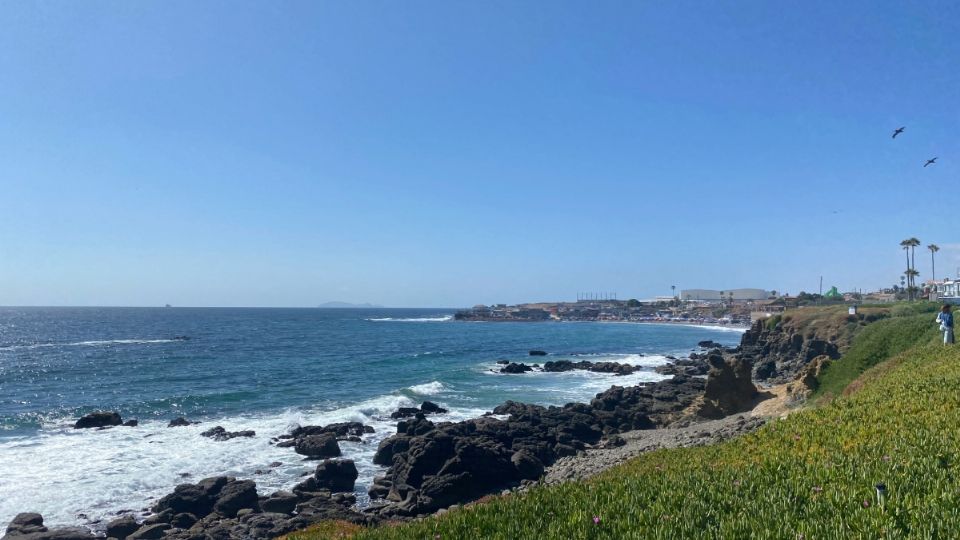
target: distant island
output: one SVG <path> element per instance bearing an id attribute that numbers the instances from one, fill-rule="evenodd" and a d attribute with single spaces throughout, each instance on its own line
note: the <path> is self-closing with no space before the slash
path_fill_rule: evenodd
<path id="1" fill-rule="evenodd" d="M 316 306 L 319 308 L 382 308 L 385 306 L 374 304 L 368 303 L 364 303 L 358 304 L 346 302 L 338 301 L 331 301 Z"/>

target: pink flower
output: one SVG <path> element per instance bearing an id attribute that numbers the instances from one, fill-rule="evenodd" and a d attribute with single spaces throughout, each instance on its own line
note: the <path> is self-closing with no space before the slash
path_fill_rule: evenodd
<path id="1" fill-rule="evenodd" d="M 593 520 L 594 524 L 599 525 L 601 521 L 601 518 L 598 516 L 593 516 Z"/>
<path id="2" fill-rule="evenodd" d="M 863 500 L 862 504 L 863 508 L 869 508 L 870 504 L 870 501 L 868 500 Z"/>
<path id="3" fill-rule="evenodd" d="M 885 462 L 889 462 L 891 458 L 887 455 L 884 455 L 882 458 L 883 461 Z"/>

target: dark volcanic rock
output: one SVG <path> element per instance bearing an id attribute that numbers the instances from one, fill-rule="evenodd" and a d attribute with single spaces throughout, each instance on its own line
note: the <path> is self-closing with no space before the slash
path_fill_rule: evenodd
<path id="1" fill-rule="evenodd" d="M 529 352 L 529 356 L 546 356 L 548 353 L 546 351 L 538 350 L 530 350 Z"/>
<path id="2" fill-rule="evenodd" d="M 536 457 L 525 451 L 520 451 L 515 453 L 511 457 L 511 461 L 516 469 L 518 478 L 532 480 L 538 480 L 544 473 L 544 467 L 542 462 Z"/>
<path id="3" fill-rule="evenodd" d="M 131 540 L 157 540 L 161 538 L 165 535 L 166 531 L 172 528 L 171 524 L 163 523 L 159 523 L 157 524 L 145 525 L 127 537 Z"/>
<path id="4" fill-rule="evenodd" d="M 235 432 L 228 432 L 222 426 L 217 426 L 200 434 L 201 436 L 208 437 L 218 441 L 223 441 L 239 437 L 251 437 L 255 436 L 255 431 L 251 430 L 247 430 Z"/>
<path id="5" fill-rule="evenodd" d="M 110 537 L 122 540 L 137 530 L 140 526 L 136 521 L 134 517 L 130 515 L 126 515 L 113 520 L 108 523 L 106 530 L 107 537 Z"/>
<path id="6" fill-rule="evenodd" d="M 447 413 L 449 410 L 445 409 L 434 403 L 429 401 L 424 401 L 420 407 L 421 412 L 425 414 L 438 414 Z"/>
<path id="7" fill-rule="evenodd" d="M 358 471 L 353 460 L 326 460 L 317 466 L 314 476 L 317 482 L 319 488 L 328 490 L 332 492 L 345 492 L 354 490 L 354 484 L 358 476 Z"/>
<path id="8" fill-rule="evenodd" d="M 360 436 L 370 433 L 374 433 L 374 428 L 363 424 L 359 422 L 344 422 L 342 423 L 335 423 L 324 426 L 304 426 L 294 429 L 289 436 L 291 438 L 297 438 L 309 435 L 334 434 L 339 440 L 350 436 Z"/>
<path id="9" fill-rule="evenodd" d="M 522 363 L 509 363 L 504 367 L 500 369 L 500 373 L 517 374 L 532 371 L 532 367 L 526 365 Z"/>
<path id="10" fill-rule="evenodd" d="M 268 497 L 260 502 L 260 507 L 264 512 L 273 513 L 289 514 L 293 512 L 296 506 L 299 501 L 299 497 L 293 493 L 285 491 L 277 491 Z"/>
<path id="11" fill-rule="evenodd" d="M 691 354 L 689 359 L 678 359 L 664 365 L 658 366 L 653 369 L 658 373 L 668 375 L 677 375 L 700 376 L 705 375 L 709 372 L 710 366 L 707 362 L 705 355 Z"/>
<path id="12" fill-rule="evenodd" d="M 88 414 L 80 418 L 74 425 L 74 429 L 92 428 L 96 428 L 121 425 L 122 421 L 121 417 L 117 412 L 107 411 L 96 411 Z"/>
<path id="13" fill-rule="evenodd" d="M 96 537 L 86 529 L 73 527 L 65 528 L 49 529 L 43 525 L 43 517 L 37 513 L 20 513 L 10 522 L 3 537 L 4 540 L 92 540 Z"/>
<path id="14" fill-rule="evenodd" d="M 601 362 L 595 363 L 588 361 L 573 362 L 568 360 L 560 360 L 558 361 L 548 361 L 543 366 L 544 372 L 563 372 L 575 370 L 583 370 L 595 372 L 612 373 L 618 375 L 623 375 L 632 373 L 641 368 L 627 364 L 622 364 L 614 362 Z"/>
<path id="15" fill-rule="evenodd" d="M 179 417 L 173 420 L 168 423 L 168 427 L 178 427 L 187 426 L 193 423 L 182 417 Z"/>
<path id="16" fill-rule="evenodd" d="M 400 407 L 398 410 L 391 414 L 391 418 L 396 419 L 411 417 L 421 413 L 420 409 L 412 407 Z"/>
<path id="17" fill-rule="evenodd" d="M 295 452 L 310 458 L 323 458 L 336 457 L 341 455 L 341 451 L 337 443 L 337 439 L 335 435 L 331 433 L 325 433 L 318 435 L 309 435 L 296 439 Z"/>
<path id="18" fill-rule="evenodd" d="M 459 503 L 540 477 L 544 468 L 564 456 L 573 455 L 620 431 L 649 428 L 674 420 L 702 394 L 706 383 L 703 379 L 678 376 L 658 383 L 628 388 L 614 386 L 606 392 L 597 395 L 590 404 L 569 404 L 562 407 L 545 407 L 508 401 L 494 409 L 493 414 L 508 416 L 507 420 L 486 417 L 455 423 L 432 423 L 421 416 L 398 423 L 398 434 L 382 442 L 374 458 L 375 464 L 390 465 L 386 475 L 375 480 L 369 491 L 371 498 L 386 499 L 390 504 L 379 511 L 385 515 L 418 515 Z"/>
<path id="19" fill-rule="evenodd" d="M 177 486 L 174 491 L 159 500 L 152 509 L 154 513 L 159 514 L 169 510 L 171 515 L 181 513 L 189 513 L 202 518 L 211 512 L 219 494 L 224 486 L 235 479 L 221 476 L 203 479 L 198 484 L 182 484 Z"/>
<path id="20" fill-rule="evenodd" d="M 840 344 L 845 342 L 833 333 L 837 330 L 826 325 L 803 329 L 785 323 L 773 324 L 766 318 L 754 323 L 743 335 L 739 355 L 753 365 L 753 376 L 756 380 L 776 384 L 791 382 L 799 376 L 807 365 L 816 357 L 826 356 L 833 360 L 838 359 L 841 355 Z"/>
<path id="21" fill-rule="evenodd" d="M 122 425 L 126 427 L 134 427 L 138 426 L 138 420 L 134 419 L 132 419 L 123 423 Z"/>
<path id="22" fill-rule="evenodd" d="M 243 509 L 258 509 L 258 500 L 255 482 L 248 480 L 236 480 L 226 484 L 221 490 L 214 505 L 213 510 L 222 515 L 229 517 L 236 516 L 239 511 Z"/>

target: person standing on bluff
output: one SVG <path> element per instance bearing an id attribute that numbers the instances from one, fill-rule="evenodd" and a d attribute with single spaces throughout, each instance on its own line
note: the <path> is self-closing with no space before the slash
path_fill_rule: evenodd
<path id="1" fill-rule="evenodd" d="M 944 344 L 954 344 L 954 339 L 953 316 L 951 312 L 951 307 L 948 303 L 942 306 L 940 313 L 938 313 L 936 320 L 940 325 L 940 329 L 944 335 Z"/>

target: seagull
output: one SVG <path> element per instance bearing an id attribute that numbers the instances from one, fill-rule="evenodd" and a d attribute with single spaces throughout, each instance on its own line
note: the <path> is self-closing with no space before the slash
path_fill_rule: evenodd
<path id="1" fill-rule="evenodd" d="M 893 132 L 892 138 L 894 138 L 894 139 L 905 130 L 905 126 L 898 128 Z"/>
<path id="2" fill-rule="evenodd" d="M 929 165 L 934 164 L 938 158 L 936 157 L 933 158 L 928 160 L 927 160 L 923 167 L 925 168 L 926 167 Z"/>

